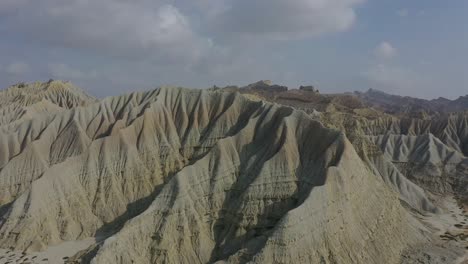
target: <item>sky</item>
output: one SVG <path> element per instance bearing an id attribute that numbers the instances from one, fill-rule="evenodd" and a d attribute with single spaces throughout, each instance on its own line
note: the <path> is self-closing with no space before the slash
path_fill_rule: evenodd
<path id="1" fill-rule="evenodd" d="M 260 80 L 268 80 L 294 88 L 300 85 L 315 85 L 323 94 L 350 91 L 364 91 L 370 88 L 382 90 L 389 93 L 430 99 L 439 97 L 454 98 L 468 94 L 468 0 L 251 0 L 65 0 L 0 0 L 0 87 L 5 88 L 13 83 L 53 79 L 68 80 L 95 96 L 101 97 L 154 88 L 163 85 L 173 85 L 197 88 L 231 85 L 241 86 Z"/>

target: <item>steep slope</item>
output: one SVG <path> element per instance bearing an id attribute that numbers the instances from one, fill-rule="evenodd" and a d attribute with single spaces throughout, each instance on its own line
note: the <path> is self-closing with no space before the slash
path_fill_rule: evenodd
<path id="1" fill-rule="evenodd" d="M 434 192 L 442 194 L 454 192 L 453 188 L 460 179 L 460 175 L 455 171 L 460 170 L 464 171 L 467 169 L 468 161 L 462 154 L 448 147 L 431 134 L 427 134 L 420 136 L 390 135 L 369 137 L 371 140 L 382 149 L 389 160 L 396 164 L 404 174 L 419 185 Z"/>
<path id="2" fill-rule="evenodd" d="M 419 212 L 420 217 L 439 238 L 415 250 L 406 251 L 401 263 L 460 263 L 468 260 L 468 254 L 456 260 L 451 252 L 459 251 L 460 247 L 467 248 L 468 227 L 466 223 L 468 219 L 468 168 L 466 146 L 468 129 L 466 125 L 467 112 L 446 114 L 450 110 L 464 110 L 464 96 L 454 101 L 440 99 L 435 102 L 406 97 L 392 96 L 376 91 L 370 91 L 376 95 L 368 102 L 359 95 L 339 94 L 333 95 L 305 94 L 297 89 L 280 92 L 271 91 L 264 98 L 261 93 L 256 93 L 256 100 L 265 100 L 295 107 L 305 111 L 328 127 L 344 131 L 362 160 L 375 175 L 381 177 L 388 187 L 399 193 L 399 197 L 403 206 L 413 212 Z M 243 93 L 250 97 L 251 91 L 246 90 Z M 441 257 L 440 252 L 449 254 Z M 436 108 L 433 104 L 440 104 Z"/>
<path id="3" fill-rule="evenodd" d="M 142 263 L 188 263 L 193 261 L 203 263 L 219 262 L 240 263 L 250 262 L 255 263 L 315 263 L 321 261 L 325 263 L 372 263 L 380 261 L 387 263 L 397 263 L 404 245 L 415 239 L 423 238 L 410 226 L 408 217 L 399 205 L 395 195 L 391 192 L 361 164 L 350 144 L 341 138 L 333 142 L 320 157 L 311 152 L 312 157 L 301 160 L 284 160 L 285 151 L 301 151 L 300 146 L 284 146 L 292 149 L 283 149 L 262 166 L 250 185 L 243 182 L 248 176 L 236 171 L 243 168 L 242 160 L 232 167 L 231 163 L 218 165 L 224 173 L 214 180 L 209 179 L 211 166 L 206 166 L 208 171 L 203 173 L 194 173 L 195 168 L 188 167 L 176 175 L 172 182 L 163 189 L 161 194 L 145 212 L 131 221 L 115 236 L 108 239 L 97 253 L 93 263 L 127 263 L 132 260 Z M 218 159 L 215 155 L 210 155 L 193 165 L 209 164 Z M 313 142 L 314 149 L 323 149 L 323 143 Z M 229 142 L 228 154 L 237 143 Z M 294 166 L 304 167 L 294 174 Z M 127 251 L 128 244 L 121 241 L 137 246 Z M 271 170 L 271 166 L 275 166 L 276 170 Z"/>
<path id="4" fill-rule="evenodd" d="M 374 174 L 381 177 L 388 186 L 399 193 L 399 198 L 412 208 L 422 213 L 433 212 L 439 211 L 429 198 L 425 190 L 410 180 L 399 169 L 385 153 L 383 149 L 372 140 L 372 137 L 364 133 L 366 126 L 370 121 L 366 118 L 347 113 L 335 112 L 337 113 L 319 113 L 314 117 L 330 127 L 344 131 L 361 158 Z"/>
<path id="5" fill-rule="evenodd" d="M 446 145 L 468 156 L 468 112 L 460 112 L 432 118 L 428 120 L 424 120 L 415 118 L 405 118 L 399 119 L 391 117 L 374 120 L 362 125 L 362 128 L 365 133 L 369 135 L 379 135 L 388 133 L 398 135 L 408 135 L 413 136 L 427 134 L 432 134 L 442 141 Z"/>
<path id="6" fill-rule="evenodd" d="M 400 199 L 417 211 L 424 212 L 436 212 L 437 210 L 422 188 L 412 182 L 403 174 L 399 170 L 392 161 L 385 157 L 379 147 L 373 142 L 367 138 L 374 123 L 378 123 L 381 120 L 389 119 L 393 117 L 375 110 L 364 108 L 364 104 L 355 96 L 351 95 L 322 95 L 314 92 L 299 90 L 277 91 L 276 89 L 268 90 L 268 87 L 262 86 L 261 92 L 251 88 L 236 89 L 249 98 L 253 95 L 259 100 L 265 100 L 293 107 L 309 113 L 312 118 L 318 120 L 328 127 L 343 131 L 351 141 L 361 158 L 373 173 L 382 178 L 389 187 L 400 194 Z M 234 88 L 224 88 L 231 90 Z"/>
<path id="7" fill-rule="evenodd" d="M 305 113 L 292 108 L 247 99 L 238 93 L 207 90 L 193 90 L 178 88 L 162 88 L 151 91 L 107 98 L 99 102 L 50 113 L 44 113 L 33 119 L 21 119 L 1 134 L 0 175 L 0 247 L 31 251 L 42 250 L 65 241 L 81 240 L 90 237 L 105 241 L 74 257 L 95 263 L 194 263 L 227 262 L 231 263 L 302 262 L 347 263 L 398 263 L 402 253 L 417 242 L 422 243 L 431 241 L 427 229 L 402 207 L 396 194 L 358 155 L 346 137 L 336 130 L 326 128 Z"/>
<path id="8" fill-rule="evenodd" d="M 27 119 L 31 119 L 42 114 L 54 113 L 63 109 L 70 109 L 79 106 L 85 106 L 98 101 L 80 89 L 68 82 L 56 81 L 51 80 L 45 83 L 37 82 L 28 84 L 20 83 L 12 86 L 0 92 L 0 129 L 5 129 L 9 125 L 13 125 Z"/>
<path id="9" fill-rule="evenodd" d="M 444 195 L 454 192 L 461 200 L 468 201 L 465 157 L 468 153 L 468 112 L 446 113 L 447 111 L 464 109 L 465 96 L 455 100 L 441 99 L 429 101 L 422 99 L 392 95 L 372 89 L 364 93 L 324 95 L 313 92 L 298 90 L 277 91 L 264 85 L 261 93 L 251 89 L 239 89 L 242 93 L 248 96 L 254 94 L 258 100 L 265 100 L 290 106 L 304 111 L 327 126 L 344 131 L 361 157 L 376 175 L 380 175 L 389 186 L 400 193 L 400 198 L 416 210 L 433 212 L 437 211 L 428 197 L 427 191 Z M 393 154 L 404 158 L 408 147 L 413 149 L 412 157 L 404 160 L 394 159 Z M 393 135 L 392 140 L 378 141 L 383 138 L 388 139 L 388 134 Z M 389 150 L 395 149 L 401 152 L 389 154 Z M 416 137 L 408 141 L 406 136 Z"/>
<path id="10" fill-rule="evenodd" d="M 424 188 L 433 192 L 444 195 L 449 194 L 454 194 L 464 203 L 468 203 L 468 173 L 467 144 L 468 140 L 467 113 L 456 113 L 427 120 L 415 119 L 404 119 L 386 118 L 364 122 L 360 126 L 364 134 L 369 135 L 369 139 L 375 143 L 386 155 L 388 160 L 392 161 L 404 175 Z"/>

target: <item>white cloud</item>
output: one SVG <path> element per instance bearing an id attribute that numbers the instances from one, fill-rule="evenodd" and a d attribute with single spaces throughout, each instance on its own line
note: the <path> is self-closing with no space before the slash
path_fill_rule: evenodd
<path id="1" fill-rule="evenodd" d="M 195 85 L 216 82 L 242 83 L 263 76 L 278 75 L 285 71 L 274 65 L 267 65 L 274 48 L 274 40 L 280 39 L 285 41 L 318 36 L 322 34 L 349 30 L 356 21 L 356 8 L 366 0 L 198 0 L 44 0 L 0 0 L 0 15 L 2 19 L 0 34 L 9 37 L 10 44 L 19 43 L 36 57 L 35 49 L 44 52 L 36 56 L 38 61 L 30 61 L 39 68 L 29 75 L 40 76 L 46 75 L 61 79 L 84 80 L 93 83 L 102 78 L 108 80 L 121 79 L 128 84 L 141 82 L 158 84 L 167 83 L 189 83 Z M 99 65 L 99 74 L 75 68 L 73 61 Z M 114 66 L 122 69 L 119 76 L 105 73 Z M 44 59 L 71 64 L 53 63 L 49 65 L 39 62 Z M 131 67 L 136 64 L 145 65 L 140 68 Z"/>
<path id="2" fill-rule="evenodd" d="M 407 17 L 409 14 L 409 10 L 405 8 L 403 9 L 401 9 L 396 12 L 398 16 L 403 17 Z"/>
<path id="3" fill-rule="evenodd" d="M 375 48 L 374 52 L 377 57 L 381 59 L 390 59 L 396 56 L 398 53 L 397 49 L 392 46 L 389 42 L 385 41 L 383 41 Z"/>
<path id="4" fill-rule="evenodd" d="M 5 70 L 7 74 L 18 75 L 24 74 L 28 72 L 29 72 L 30 68 L 28 64 L 23 62 L 15 62 L 6 66 Z"/>
<path id="5" fill-rule="evenodd" d="M 78 69 L 73 68 L 70 66 L 66 64 L 60 63 L 56 63 L 52 64 L 49 64 L 48 66 L 50 73 L 54 78 L 70 80 L 78 80 L 89 79 L 97 77 L 97 73 L 95 71 L 91 72 L 84 72 Z"/>
<path id="6" fill-rule="evenodd" d="M 42 1 L 20 0 L 6 0 L 0 4 L 0 14 L 5 11 L 9 14 L 3 22 L 2 28 L 30 37 L 32 41 L 40 40 L 47 43 L 68 48 L 92 50 L 107 54 L 132 57 L 139 55 L 153 57 L 159 60 L 171 62 L 185 60 L 184 62 L 196 59 L 208 53 L 214 44 L 209 37 L 203 36 L 194 29 L 196 23 L 198 31 L 207 35 L 237 38 L 244 35 L 287 39 L 293 37 L 309 37 L 331 32 L 347 31 L 354 23 L 356 19 L 355 7 L 366 0 L 296 0 L 292 1 L 276 0 L 199 0 L 195 1 L 141 0 L 130 1 L 124 0 L 101 0 L 97 1 L 85 0 L 46 0 Z M 184 15 L 181 10 L 192 13 Z"/>
<path id="7" fill-rule="evenodd" d="M 134 58 L 139 57 L 149 57 L 167 64 L 176 62 L 185 63 L 197 58 L 210 47 L 211 42 L 195 33 L 188 18 L 180 12 L 178 8 L 161 0 L 152 1 L 140 0 L 134 1 L 112 0 L 101 0 L 97 1 L 85 0 L 47 0 L 38 2 L 19 0 L 16 7 L 17 12 L 13 11 L 13 2 L 4 5 L 3 10 L 10 10 L 10 14 L 3 23 L 3 28 L 28 37 L 34 41 L 39 40 L 48 44 L 73 49 L 87 50 L 102 54 L 114 56 Z"/>
<path id="8" fill-rule="evenodd" d="M 230 2 L 230 7 L 217 17 L 216 29 L 220 32 L 229 35 L 242 35 L 283 39 L 315 36 L 326 33 L 344 31 L 349 29 L 354 23 L 356 19 L 356 14 L 354 8 L 364 0 L 297 0 L 293 1 L 275 0 L 238 0 Z"/>

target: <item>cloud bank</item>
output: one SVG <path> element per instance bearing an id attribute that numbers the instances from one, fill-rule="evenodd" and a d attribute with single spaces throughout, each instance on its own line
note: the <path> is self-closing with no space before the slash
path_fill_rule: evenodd
<path id="1" fill-rule="evenodd" d="M 356 8 L 362 4 L 365 0 L 297 0 L 293 1 L 273 0 L 200 0 L 196 1 L 182 0 L 66 0 L 2 0 L 0 4 L 0 33 L 26 46 L 28 50 L 41 49 L 47 51 L 45 61 L 27 61 L 23 62 L 48 73 L 50 77 L 71 79 L 73 81 L 112 77 L 109 72 L 115 75 L 137 76 L 151 83 L 156 77 L 162 81 L 173 80 L 177 83 L 182 78 L 201 79 L 200 83 L 206 83 L 212 80 L 246 80 L 251 75 L 259 76 L 263 73 L 278 75 L 278 69 L 272 69 L 265 65 L 259 54 L 273 43 L 280 42 L 286 43 L 299 39 L 307 39 L 350 30 L 357 20 Z M 17 73 L 18 79 L 27 72 L 25 65 L 13 65 L 8 71 Z M 80 69 L 87 59 L 88 65 L 99 64 L 92 61 L 105 61 L 93 69 Z M 60 52 L 68 55 L 62 57 L 46 58 Z"/>

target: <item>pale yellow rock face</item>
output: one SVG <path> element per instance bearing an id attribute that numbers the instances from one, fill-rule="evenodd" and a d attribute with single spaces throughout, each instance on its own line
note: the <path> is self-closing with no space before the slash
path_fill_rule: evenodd
<path id="1" fill-rule="evenodd" d="M 88 261 L 92 263 L 354 263 L 399 263 L 401 253 L 416 242 L 426 241 L 425 229 L 401 206 L 398 193 L 362 161 L 343 133 L 324 127 L 305 113 L 288 107 L 248 99 L 237 93 L 165 87 L 151 91 L 107 98 L 96 103 L 91 97 L 66 109 L 51 102 L 62 110 L 38 114 L 33 118 L 23 118 L 20 114 L 3 122 L 0 139 L 0 247 L 36 251 L 70 240 L 78 240 L 94 236 L 105 239 Z"/>

